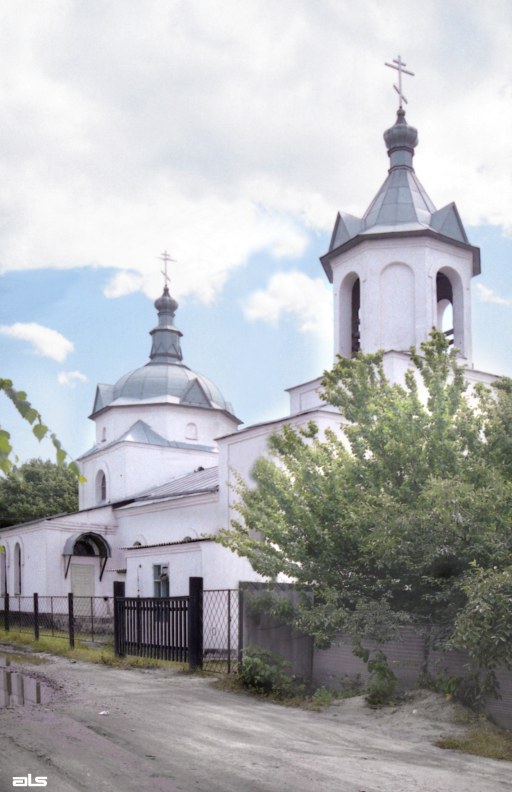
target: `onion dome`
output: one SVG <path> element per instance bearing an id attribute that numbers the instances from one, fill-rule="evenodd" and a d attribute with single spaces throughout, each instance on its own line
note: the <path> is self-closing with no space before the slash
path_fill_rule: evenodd
<path id="1" fill-rule="evenodd" d="M 230 403 L 226 401 L 217 386 L 207 378 L 195 372 L 184 364 L 180 340 L 183 333 L 173 324 L 178 303 L 170 294 L 166 284 L 161 296 L 154 303 L 158 316 L 158 323 L 150 332 L 152 340 L 149 363 L 126 374 L 113 385 L 99 384 L 97 390 L 92 417 L 107 407 L 141 404 L 157 404 L 162 403 L 221 410 L 233 415 L 233 409 Z"/>

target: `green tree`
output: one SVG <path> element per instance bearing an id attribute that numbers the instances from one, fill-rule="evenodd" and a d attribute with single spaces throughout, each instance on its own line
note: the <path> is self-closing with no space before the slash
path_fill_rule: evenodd
<path id="1" fill-rule="evenodd" d="M 17 467 L 13 467 L 6 476 L 0 479 L 0 528 L 45 517 L 59 513 L 76 511 L 78 507 L 78 487 L 76 475 L 67 467 L 38 459 L 33 459 Z"/>
<path id="2" fill-rule="evenodd" d="M 437 640 L 446 646 L 470 647 L 467 630 L 461 628 L 462 613 L 471 613 L 479 587 L 472 583 L 477 570 L 507 569 L 512 562 L 512 382 L 502 381 L 495 395 L 481 386 L 469 393 L 462 368 L 443 334 L 435 331 L 418 352 L 411 350 L 412 367 L 402 387 L 386 380 L 382 354 L 358 355 L 353 359 L 339 359 L 332 371 L 324 375 L 323 396 L 341 410 L 344 433 L 327 432 L 322 438 L 314 424 L 297 430 L 287 425 L 269 440 L 270 458 L 258 458 L 252 472 L 253 484 L 237 480 L 239 519 L 218 538 L 223 544 L 250 560 L 255 570 L 270 580 L 284 574 L 309 593 L 294 613 L 295 624 L 311 633 L 320 647 L 328 645 L 337 631 L 346 630 L 353 636 L 355 651 L 367 661 L 370 657 L 361 644 L 369 636 L 379 644 L 396 635 L 402 625 L 411 622 L 429 632 L 435 627 Z M 512 661 L 512 644 L 501 641 L 493 656 L 496 662 Z M 485 668 L 485 659 L 479 658 L 479 668 Z M 494 680 L 484 682 L 490 690 Z"/>

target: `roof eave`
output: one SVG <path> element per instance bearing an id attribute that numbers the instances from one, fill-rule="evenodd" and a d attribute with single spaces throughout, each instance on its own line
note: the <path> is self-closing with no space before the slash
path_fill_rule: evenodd
<path id="1" fill-rule="evenodd" d="M 429 228 L 415 230 L 401 231 L 378 232 L 370 234 L 360 234 L 352 238 L 335 249 L 328 252 L 319 258 L 330 282 L 333 282 L 332 266 L 331 263 L 332 259 L 366 241 L 393 238 L 428 237 L 437 239 L 443 242 L 462 249 L 470 250 L 472 254 L 473 268 L 473 276 L 479 275 L 481 271 L 481 266 L 480 249 L 468 243 L 465 243 L 443 235 Z"/>

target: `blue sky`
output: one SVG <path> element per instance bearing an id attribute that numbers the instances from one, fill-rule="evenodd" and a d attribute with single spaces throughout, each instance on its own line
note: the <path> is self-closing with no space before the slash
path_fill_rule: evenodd
<path id="1" fill-rule="evenodd" d="M 276 3 L 269 0 L 145 0 L 78 1 L 68 0 L 21 0 L 0 7 L 0 373 L 24 389 L 73 457 L 92 445 L 93 425 L 88 419 L 97 382 L 111 382 L 147 361 L 156 314 L 152 303 L 162 289 L 160 253 L 167 248 L 176 260 L 171 266 L 171 291 L 178 300 L 177 324 L 182 331 L 185 363 L 216 381 L 242 421 L 250 423 L 285 414 L 288 403 L 283 389 L 317 376 L 332 360 L 330 290 L 317 256 L 326 251 L 338 208 L 361 216 L 384 180 L 388 164 L 381 133 L 394 122 L 397 100 L 392 86 L 395 75 L 383 65 L 400 53 L 416 77 L 404 79 L 408 121 L 420 130 L 415 170 L 438 209 L 455 200 L 472 244 L 482 247 L 482 273 L 473 286 L 474 361 L 482 369 L 512 376 L 512 7 L 508 0 L 444 2 L 298 0 Z M 20 459 L 53 453 L 37 443 L 4 398 L 0 404 L 0 423 L 9 427 Z"/>

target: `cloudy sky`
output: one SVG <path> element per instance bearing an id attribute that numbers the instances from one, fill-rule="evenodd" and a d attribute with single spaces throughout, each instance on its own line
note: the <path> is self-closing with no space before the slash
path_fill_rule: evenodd
<path id="1" fill-rule="evenodd" d="M 387 0 L 154 0 L 0 0 L 0 374 L 24 389 L 74 457 L 92 445 L 92 423 L 88 421 L 97 382 L 113 383 L 125 372 L 146 363 L 156 317 L 152 302 L 162 289 L 160 252 L 172 253 L 171 290 L 180 303 L 177 315 L 186 363 L 214 380 L 246 423 L 284 414 L 287 402 L 283 389 L 318 375 L 332 360 L 330 290 L 317 257 L 326 251 L 338 208 L 361 216 L 384 179 L 389 166 L 381 133 L 394 122 L 397 98 L 392 86 L 396 75 L 383 65 L 400 53 L 416 77 L 404 79 L 408 121 L 419 129 L 420 143 L 414 160 L 417 173 L 437 208 L 455 200 L 471 241 L 482 248 L 482 275 L 474 282 L 474 362 L 483 369 L 512 375 L 512 4 L 507 0 Z M 10 426 L 20 458 L 52 453 L 37 445 L 5 400 L 0 403 L 0 421 Z"/>

